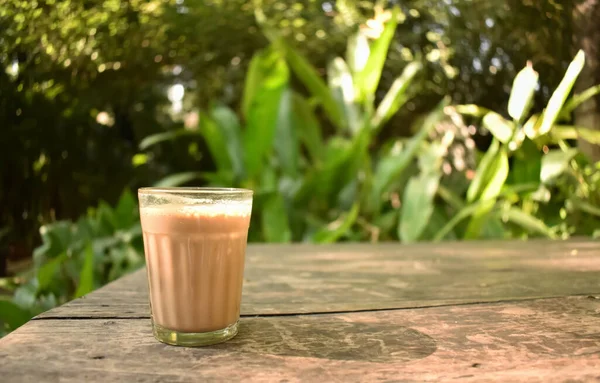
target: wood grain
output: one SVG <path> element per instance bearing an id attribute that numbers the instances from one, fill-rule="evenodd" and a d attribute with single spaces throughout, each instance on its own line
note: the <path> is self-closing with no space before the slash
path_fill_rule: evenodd
<path id="1" fill-rule="evenodd" d="M 272 382 L 319 381 L 336 382 L 373 381 L 536 381 L 596 381 L 600 379 L 600 300 L 584 297 L 570 297 L 517 302 L 355 313 L 243 318 L 239 335 L 228 343 L 211 347 L 196 349 L 167 346 L 153 340 L 148 319 L 55 319 L 35 320 L 0 341 L 0 375 L 5 382 L 80 382 L 84 381 L 129 382 L 261 381 Z"/>
<path id="2" fill-rule="evenodd" d="M 312 245 L 251 245 L 248 250 L 242 306 L 242 314 L 246 316 L 336 312 L 432 306 L 600 293 L 600 241 L 575 240 L 562 242 L 541 241 L 515 242 L 502 241 L 406 245 L 390 244 L 353 244 L 324 246 Z M 89 295 L 43 314 L 39 318 L 148 318 L 149 312 L 145 271 L 141 270 Z"/>

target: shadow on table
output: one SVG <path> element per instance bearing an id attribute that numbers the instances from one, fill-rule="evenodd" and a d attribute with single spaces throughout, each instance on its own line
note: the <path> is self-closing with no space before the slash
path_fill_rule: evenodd
<path id="1" fill-rule="evenodd" d="M 316 316 L 256 318 L 242 319 L 239 333 L 234 339 L 217 347 L 233 351 L 248 352 L 271 355 L 306 357 L 336 360 L 345 360 L 375 362 L 410 361 L 424 358 L 435 352 L 437 348 L 435 340 L 426 334 L 410 328 L 384 323 L 349 322 L 339 317 L 327 318 Z"/>

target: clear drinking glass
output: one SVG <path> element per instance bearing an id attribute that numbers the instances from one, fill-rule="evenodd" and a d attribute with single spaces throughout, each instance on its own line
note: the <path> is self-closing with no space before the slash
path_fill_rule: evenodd
<path id="1" fill-rule="evenodd" d="M 160 341 L 168 344 L 186 346 L 201 346 L 223 342 L 237 335 L 242 289 L 245 255 L 253 194 L 251 190 L 227 188 L 140 188 L 138 194 L 149 285 L 152 322 L 154 336 Z"/>

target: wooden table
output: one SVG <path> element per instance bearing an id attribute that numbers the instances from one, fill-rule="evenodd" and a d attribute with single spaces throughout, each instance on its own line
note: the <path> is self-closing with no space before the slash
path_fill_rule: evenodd
<path id="1" fill-rule="evenodd" d="M 471 242 L 403 246 L 395 244 L 314 246 L 310 245 L 252 245 L 248 252 L 240 334 L 225 344 L 196 349 L 169 346 L 156 342 L 151 333 L 145 272 L 141 270 L 84 297 L 40 315 L 0 341 L 0 382 L 111 382 L 266 381 L 283 382 L 306 381 L 326 382 L 377 381 L 599 381 L 600 373 L 600 242 L 580 240 L 565 242 Z"/>

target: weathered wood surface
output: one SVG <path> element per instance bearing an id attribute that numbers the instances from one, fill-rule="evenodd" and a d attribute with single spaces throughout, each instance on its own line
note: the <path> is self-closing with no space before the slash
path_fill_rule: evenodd
<path id="1" fill-rule="evenodd" d="M 249 246 L 242 307 L 242 315 L 290 314 L 338 312 L 432 306 L 587 294 L 591 292 L 600 293 L 600 243 L 587 241 L 550 242 L 546 241 L 514 242 L 503 241 L 399 246 L 395 244 L 374 245 L 362 244 L 323 246 L 299 245 L 273 245 Z M 42 318 L 78 317 L 103 318 L 107 317 L 132 318 L 149 318 L 148 301 L 145 270 L 140 271 L 89 295 L 43 314 Z"/>
<path id="2" fill-rule="evenodd" d="M 532 381 L 600 381 L 600 300 L 584 297 L 572 297 L 519 302 L 355 313 L 247 318 L 242 320 L 240 334 L 228 343 L 211 347 L 196 349 L 167 346 L 154 341 L 148 319 L 111 319 L 35 320 L 0 342 L 0 372 L 4 382 L 62 382 L 117 381 L 138 382 L 261 381 L 287 382 L 304 381 L 346 382 L 361 381 Z"/>
<path id="3" fill-rule="evenodd" d="M 544 381 L 600 381 L 600 243 L 591 241 L 550 242 L 536 241 L 425 245 L 253 246 L 249 249 L 240 334 L 228 343 L 199 349 L 174 347 L 160 344 L 151 336 L 146 281 L 143 271 L 131 275 L 81 299 L 42 315 L 0 340 L 0 382 L 121 382 L 269 381 L 278 382 L 313 381 L 351 382 L 356 381 Z"/>

